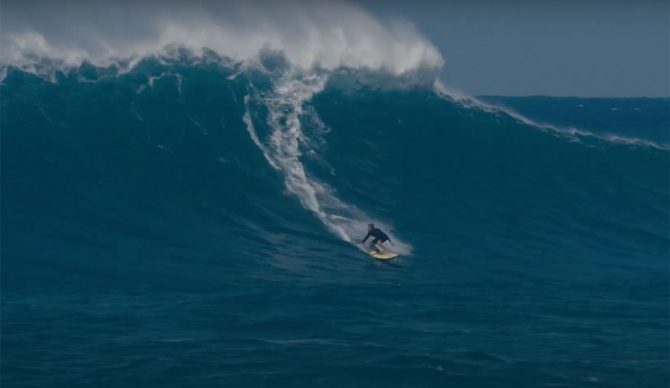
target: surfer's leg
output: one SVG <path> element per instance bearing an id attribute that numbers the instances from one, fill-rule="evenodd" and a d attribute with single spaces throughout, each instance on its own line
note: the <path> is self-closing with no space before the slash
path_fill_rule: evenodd
<path id="1" fill-rule="evenodd" d="M 387 250 L 386 245 L 383 244 L 387 242 L 390 240 L 386 239 L 384 240 L 378 240 L 377 244 L 380 250 L 380 253 L 386 252 Z"/>
<path id="2" fill-rule="evenodd" d="M 368 248 L 368 249 L 372 251 L 372 250 L 376 250 L 375 245 L 375 241 L 377 240 L 373 240 L 369 243 Z"/>

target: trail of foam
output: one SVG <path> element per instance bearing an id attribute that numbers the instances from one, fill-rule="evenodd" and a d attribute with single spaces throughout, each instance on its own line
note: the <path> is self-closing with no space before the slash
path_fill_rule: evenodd
<path id="1" fill-rule="evenodd" d="M 247 96 L 246 103 L 245 122 L 253 140 L 262 152 L 270 164 L 282 172 L 287 190 L 297 197 L 303 207 L 313 213 L 330 231 L 341 239 L 363 249 L 357 242 L 366 232 L 368 223 L 373 222 L 388 231 L 396 245 L 393 250 L 403 254 L 411 254 L 411 246 L 397 239 L 391 226 L 378 220 L 373 219 L 355 206 L 346 203 L 337 197 L 333 189 L 309 175 L 300 159 L 303 149 L 309 149 L 313 143 L 302 131 L 301 117 L 307 114 L 317 114 L 312 110 L 307 110 L 303 107 L 313 95 L 324 88 L 327 79 L 326 75 L 311 74 L 304 76 L 286 76 L 277 81 L 271 94 L 263 98 L 263 102 L 268 109 L 267 123 L 273 129 L 267 145 L 260 141 L 253 127 L 248 101 L 252 96 Z"/>
<path id="2" fill-rule="evenodd" d="M 254 143 L 262 152 L 265 158 L 268 162 L 274 169 L 278 170 L 281 168 L 268 156 L 269 152 L 265 146 L 261 142 L 256 132 L 251 115 L 250 111 L 249 102 L 251 97 L 248 95 L 244 97 L 245 108 L 245 112 L 243 116 L 243 121 L 251 138 Z"/>
<path id="3" fill-rule="evenodd" d="M 493 105 L 480 100 L 476 98 L 448 88 L 440 81 L 436 80 L 433 85 L 433 89 L 436 94 L 442 98 L 457 102 L 466 107 L 479 109 L 488 113 L 496 114 L 503 113 L 526 125 L 534 127 L 544 131 L 551 132 L 574 141 L 580 141 L 586 138 L 596 139 L 613 143 L 655 148 L 666 151 L 670 150 L 670 145 L 660 144 L 649 140 L 612 134 L 598 134 L 585 130 L 573 127 L 561 127 L 546 123 L 535 121 L 509 108 Z"/>

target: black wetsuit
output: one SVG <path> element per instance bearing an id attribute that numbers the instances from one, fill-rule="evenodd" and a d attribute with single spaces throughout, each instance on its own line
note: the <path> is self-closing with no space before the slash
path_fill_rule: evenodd
<path id="1" fill-rule="evenodd" d="M 366 243 L 364 242 L 371 236 L 375 239 L 371 242 L 373 246 L 379 242 L 383 242 L 390 241 L 388 235 L 384 233 L 384 232 L 377 228 L 372 228 L 368 233 L 362 241 L 362 243 Z"/>

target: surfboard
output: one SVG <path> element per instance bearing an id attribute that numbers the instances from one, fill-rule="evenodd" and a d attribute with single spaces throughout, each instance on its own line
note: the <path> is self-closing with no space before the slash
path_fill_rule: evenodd
<path id="1" fill-rule="evenodd" d="M 369 255 L 377 259 L 383 260 L 387 260 L 392 259 L 400 255 L 391 252 L 387 252 L 379 253 L 375 251 L 371 251 L 370 253 L 369 251 Z"/>

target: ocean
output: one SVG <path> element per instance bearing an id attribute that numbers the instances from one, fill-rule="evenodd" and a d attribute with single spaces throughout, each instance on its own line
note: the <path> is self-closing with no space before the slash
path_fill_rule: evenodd
<path id="1" fill-rule="evenodd" d="M 182 57 L 164 60 L 148 57 L 124 71 L 88 63 L 44 77 L 16 66 L 7 68 L 0 89 L 2 149 L 2 299 L 1 382 L 3 387 L 663 387 L 668 385 L 669 315 L 669 99 L 524 97 L 453 97 L 436 83 L 379 76 L 359 68 L 289 73 L 282 63 L 266 63 L 262 70 Z M 390 234 L 401 256 L 389 262 L 375 261 L 357 244 L 372 221 Z"/>

